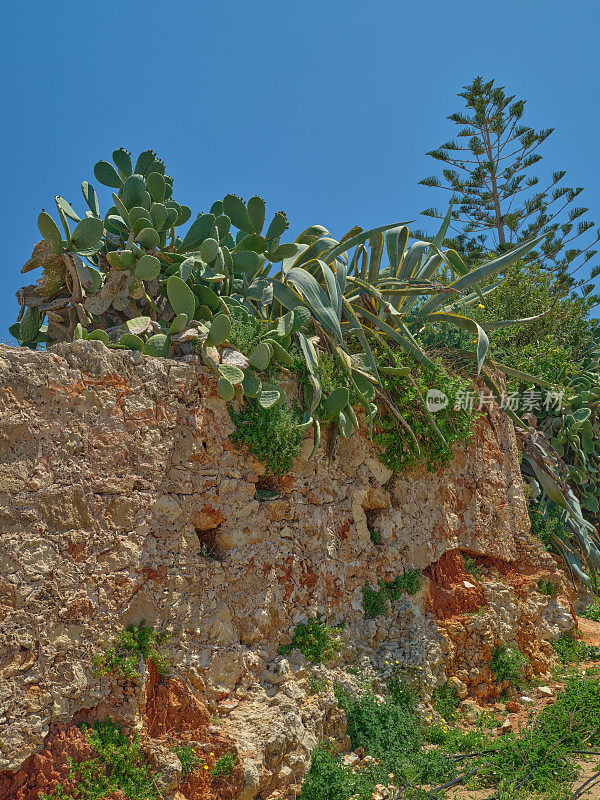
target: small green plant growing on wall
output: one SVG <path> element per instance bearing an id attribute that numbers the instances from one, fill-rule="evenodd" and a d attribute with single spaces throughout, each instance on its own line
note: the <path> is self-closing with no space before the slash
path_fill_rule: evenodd
<path id="1" fill-rule="evenodd" d="M 406 430 L 398 430 L 397 421 L 391 413 L 381 414 L 376 423 L 374 439 L 377 446 L 380 460 L 395 473 L 403 473 L 420 466 L 433 470 L 449 463 L 453 456 L 452 444 L 468 442 L 472 435 L 476 419 L 480 415 L 476 408 L 461 407 L 460 398 L 469 396 L 473 391 L 473 382 L 450 373 L 437 361 L 437 370 L 428 369 L 419 364 L 412 368 L 410 378 L 387 374 L 383 380 L 385 386 L 394 398 L 394 403 L 409 424 L 418 442 L 418 447 Z M 433 414 L 427 412 L 422 400 L 431 388 L 444 393 L 448 399 L 447 406 Z M 436 425 L 443 436 L 447 447 L 436 433 Z M 402 366 L 398 358 L 397 367 Z"/>
<path id="2" fill-rule="evenodd" d="M 216 779 L 226 778 L 231 775 L 237 764 L 237 756 L 233 753 L 228 753 L 218 758 L 214 766 L 210 771 L 211 776 Z"/>
<path id="3" fill-rule="evenodd" d="M 482 567 L 478 565 L 474 558 L 467 554 L 463 554 L 465 565 L 466 570 L 475 580 L 480 581 L 483 576 L 483 571 Z"/>
<path id="4" fill-rule="evenodd" d="M 389 603 L 393 603 L 405 593 L 411 596 L 416 594 L 422 586 L 421 570 L 408 570 L 402 574 L 396 577 L 393 581 L 387 582 L 379 580 L 379 590 L 373 590 L 368 584 L 363 587 L 363 609 L 367 617 L 373 618 L 386 612 Z"/>
<path id="5" fill-rule="evenodd" d="M 343 627 L 343 622 L 331 627 L 328 620 L 319 614 L 314 618 L 309 618 L 306 623 L 300 623 L 294 630 L 291 644 L 279 647 L 279 654 L 284 655 L 289 653 L 294 649 L 298 648 L 311 663 L 323 663 L 332 659 L 342 650 L 342 644 L 335 630 Z"/>
<path id="6" fill-rule="evenodd" d="M 516 646 L 509 646 L 505 644 L 500 645 L 496 644 L 493 649 L 489 665 L 491 671 L 499 682 L 507 682 L 516 687 L 520 686 L 524 683 L 525 671 L 528 664 L 528 660 Z"/>
<path id="7" fill-rule="evenodd" d="M 538 591 L 542 594 L 555 598 L 560 594 L 561 588 L 560 583 L 551 580 L 547 578 L 540 578 L 537 585 Z"/>
<path id="8" fill-rule="evenodd" d="M 245 445 L 259 460 L 264 462 L 269 472 L 275 475 L 283 474 L 290 470 L 301 449 L 303 434 L 301 426 L 302 416 L 300 410 L 284 404 L 274 408 L 264 409 L 255 399 L 248 399 L 237 412 L 230 404 L 229 412 L 236 429 L 230 438 L 233 443 Z"/>
<path id="9" fill-rule="evenodd" d="M 191 774 L 199 769 L 202 763 L 202 759 L 197 754 L 194 745 L 190 743 L 186 744 L 176 744 L 171 749 L 177 756 L 181 764 L 182 770 L 182 778 L 186 778 Z"/>
<path id="10" fill-rule="evenodd" d="M 101 653 L 94 655 L 93 659 L 94 671 L 97 676 L 109 674 L 114 674 L 123 679 L 134 679 L 140 674 L 140 661 L 152 660 L 160 676 L 166 676 L 169 671 L 169 661 L 158 649 L 167 637 L 164 633 L 158 632 L 151 626 L 147 626 L 143 619 L 139 625 L 131 624 L 117 636 L 114 644 Z"/>

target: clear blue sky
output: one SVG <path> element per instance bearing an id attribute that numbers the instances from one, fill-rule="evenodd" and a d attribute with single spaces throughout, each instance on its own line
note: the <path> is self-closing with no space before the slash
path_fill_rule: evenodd
<path id="1" fill-rule="evenodd" d="M 175 198 L 199 212 L 227 193 L 264 196 L 271 210 L 286 209 L 294 232 L 319 222 L 339 237 L 354 225 L 368 226 L 414 218 L 423 227 L 422 208 L 443 204 L 441 191 L 418 186 L 419 179 L 435 171 L 435 163 L 423 154 L 452 136 L 452 125 L 444 117 L 460 107 L 456 92 L 476 75 L 491 76 L 527 101 L 525 123 L 557 130 L 543 148 L 545 170 L 566 169 L 571 183 L 586 187 L 581 199 L 600 223 L 599 161 L 597 157 L 600 105 L 598 101 L 600 5 L 592 0 L 508 0 L 404 1 L 400 0 L 275 2 L 127 1 L 108 3 L 33 1 L 13 3 L 4 10 L 1 53 L 4 120 L 2 127 L 2 219 L 4 259 L 0 297 L 0 337 L 18 312 L 13 292 L 38 273 L 20 276 L 20 269 L 39 237 L 35 222 L 40 208 L 53 209 L 53 194 L 62 194 L 82 211 L 81 180 L 93 180 L 93 164 L 121 145 L 134 152 L 153 147 L 166 160 L 167 172 L 175 177 Z"/>

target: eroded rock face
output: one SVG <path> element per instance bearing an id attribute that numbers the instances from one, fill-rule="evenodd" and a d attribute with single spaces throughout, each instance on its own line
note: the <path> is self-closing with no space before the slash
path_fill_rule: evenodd
<path id="1" fill-rule="evenodd" d="M 494 643 L 517 641 L 542 672 L 551 658 L 547 640 L 573 624 L 567 602 L 541 596 L 534 590 L 540 575 L 557 572 L 553 560 L 532 545 L 512 425 L 503 413 L 493 410 L 478 422 L 472 443 L 459 449 L 447 469 L 395 477 L 379 462 L 370 441 L 359 435 L 340 442 L 333 462 L 327 437 L 314 461 L 307 461 L 309 441 L 291 473 L 278 480 L 280 499 L 262 503 L 254 497 L 264 467 L 251 455 L 228 442 L 233 426 L 210 372 L 195 362 L 135 358 L 130 352 L 108 350 L 101 342 L 76 342 L 45 353 L 0 348 L 0 531 L 0 768 L 5 780 L 52 740 L 58 725 L 68 725 L 82 713 L 101 719 L 107 713 L 138 729 L 159 748 L 161 733 L 146 701 L 154 686 L 148 673 L 138 686 L 92 675 L 91 657 L 127 624 L 144 620 L 172 633 L 167 647 L 178 688 L 169 690 L 181 706 L 200 704 L 220 719 L 219 735 L 234 743 L 242 763 L 237 796 L 246 800 L 298 783 L 308 766 L 310 751 L 324 734 L 345 745 L 345 723 L 332 692 L 333 681 L 358 682 L 341 667 L 350 664 L 378 680 L 385 678 L 386 660 L 421 671 L 425 702 L 437 684 L 454 674 L 480 699 L 494 694 L 487 662 Z M 298 651 L 279 657 L 277 648 L 290 642 L 295 625 L 318 612 L 345 620 L 343 653 L 325 668 L 308 664 Z M 407 569 L 425 569 L 422 589 L 413 599 L 405 595 L 385 614 L 369 620 L 362 607 L 362 587 L 392 580 Z M 480 581 L 465 573 L 461 550 L 480 560 L 486 573 Z M 372 543 L 369 530 L 380 532 L 381 544 Z M 314 692 L 316 678 L 326 687 Z"/>

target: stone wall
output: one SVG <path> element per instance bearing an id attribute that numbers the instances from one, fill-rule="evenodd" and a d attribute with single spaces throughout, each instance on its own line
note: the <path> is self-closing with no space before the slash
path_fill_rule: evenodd
<path id="1" fill-rule="evenodd" d="M 109 350 L 100 342 L 78 342 L 40 353 L 6 347 L 0 348 L 0 797 L 31 798 L 52 779 L 31 777 L 32 757 L 74 722 L 109 715 L 137 728 L 159 755 L 166 739 L 149 711 L 156 682 L 146 670 L 138 683 L 94 677 L 90 661 L 126 624 L 143 620 L 171 633 L 166 649 L 172 661 L 172 677 L 161 685 L 169 697 L 188 693 L 198 724 L 174 722 L 170 730 L 236 746 L 241 766 L 233 796 L 251 800 L 297 784 L 308 767 L 310 750 L 326 734 L 345 744 L 344 718 L 331 692 L 334 679 L 351 689 L 359 681 L 343 669 L 351 664 L 383 687 L 390 659 L 409 670 L 420 668 L 425 714 L 432 689 L 452 674 L 479 699 L 496 693 L 487 664 L 494 643 L 518 642 L 538 671 L 544 672 L 552 656 L 548 640 L 573 624 L 566 600 L 545 598 L 534 589 L 540 576 L 556 573 L 555 562 L 531 542 L 513 426 L 503 413 L 492 409 L 478 422 L 472 442 L 460 448 L 447 469 L 395 477 L 377 460 L 371 443 L 359 434 L 340 442 L 334 459 L 326 435 L 315 460 L 307 461 L 313 442 L 309 440 L 291 472 L 273 484 L 281 496 L 267 503 L 254 497 L 264 470 L 252 455 L 228 442 L 233 426 L 210 372 L 191 355 L 182 361 L 143 358 L 139 353 Z M 297 650 L 287 657 L 277 655 L 278 646 L 290 643 L 295 625 L 320 612 L 345 622 L 342 654 L 326 667 L 309 665 Z M 391 580 L 407 569 L 424 569 L 423 589 L 414 597 L 403 596 L 385 615 L 367 619 L 362 606 L 363 586 Z M 466 574 L 461 551 L 470 553 L 481 566 L 482 580 Z M 165 791 L 175 791 L 177 769 L 164 757 Z M 327 686 L 322 692 L 310 692 L 316 676 Z M 373 544 L 369 530 L 381 533 L 380 545 Z M 185 797 L 209 797 L 187 788 Z M 219 716 L 218 726 L 207 722 L 210 714 Z"/>

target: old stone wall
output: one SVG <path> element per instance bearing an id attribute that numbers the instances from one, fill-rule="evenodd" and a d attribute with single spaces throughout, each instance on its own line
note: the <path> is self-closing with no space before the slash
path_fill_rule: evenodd
<path id="1" fill-rule="evenodd" d="M 0 797 L 30 798 L 53 781 L 33 761 L 74 722 L 109 715 L 137 728 L 159 753 L 170 732 L 159 727 L 152 699 L 158 689 L 175 700 L 169 731 L 236 747 L 241 766 L 229 795 L 251 800 L 297 784 L 308 767 L 310 751 L 325 734 L 344 745 L 345 722 L 331 691 L 335 679 L 351 690 L 358 680 L 344 669 L 349 665 L 384 686 L 388 660 L 419 672 L 425 700 L 451 674 L 480 699 L 496 693 L 487 664 L 494 643 L 518 642 L 540 672 L 552 659 L 548 640 L 573 624 L 567 602 L 542 596 L 535 589 L 539 577 L 557 572 L 554 561 L 531 542 L 513 426 L 503 413 L 492 409 L 477 424 L 472 442 L 460 448 L 447 469 L 395 477 L 378 461 L 369 439 L 356 435 L 340 442 L 334 459 L 326 435 L 315 460 L 307 461 L 313 441 L 308 441 L 292 472 L 273 483 L 281 497 L 267 502 L 255 497 L 264 470 L 253 456 L 229 442 L 233 426 L 210 372 L 191 355 L 182 361 L 143 358 L 140 353 L 108 350 L 102 343 L 80 341 L 40 353 L 2 346 L 0 353 Z M 91 660 L 125 625 L 143 620 L 171 633 L 165 649 L 172 663 L 170 679 L 158 683 L 144 667 L 139 683 L 94 677 Z M 325 667 L 310 665 L 296 649 L 283 658 L 277 648 L 290 642 L 295 625 L 319 613 L 344 621 L 342 653 Z M 384 614 L 370 620 L 362 609 L 363 586 L 392 580 L 407 569 L 424 569 L 423 589 L 414 597 L 403 596 Z M 177 771 L 171 756 L 162 758 L 166 792 L 175 790 Z M 481 566 L 480 580 L 466 573 L 461 551 L 470 553 Z M 187 693 L 193 712 L 181 712 L 181 697 Z M 209 797 L 188 788 L 185 797 Z M 369 530 L 380 533 L 380 544 L 372 542 Z M 326 688 L 313 691 L 317 677 Z"/>

